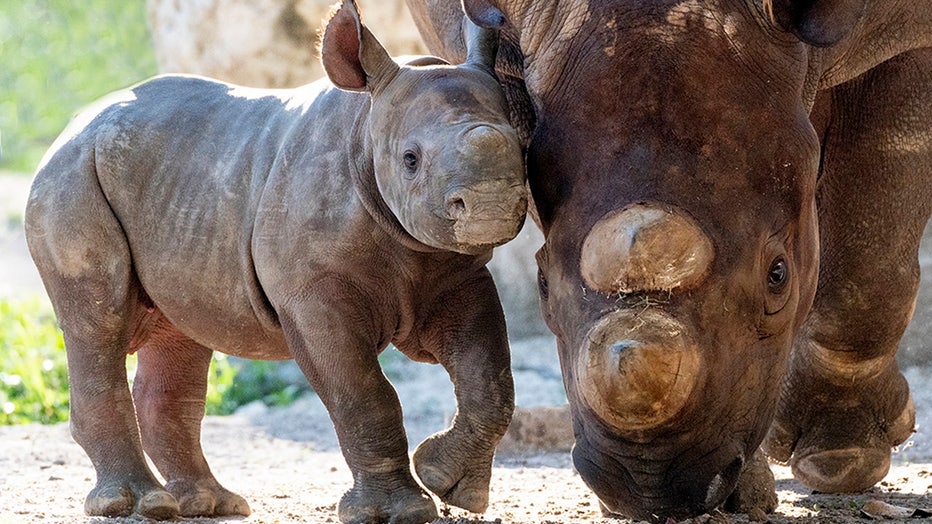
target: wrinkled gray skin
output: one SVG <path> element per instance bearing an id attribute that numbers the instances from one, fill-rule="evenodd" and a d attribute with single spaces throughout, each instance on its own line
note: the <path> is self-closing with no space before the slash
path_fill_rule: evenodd
<path id="1" fill-rule="evenodd" d="M 897 343 L 910 318 L 918 286 L 917 248 L 932 207 L 932 10 L 918 2 L 849 0 L 462 0 L 406 0 L 431 51 L 453 60 L 462 55 L 461 8 L 479 25 L 503 28 L 498 67 L 520 133 L 528 138 L 528 178 L 545 243 L 538 254 L 543 314 L 557 337 L 566 388 L 574 418 L 576 467 L 610 512 L 645 519 L 685 518 L 729 502 L 728 508 L 774 508 L 773 480 L 758 447 L 775 459 L 790 462 L 797 479 L 820 491 L 857 491 L 870 487 L 888 472 L 891 447 L 905 440 L 914 428 L 914 411 L 907 386 L 894 361 Z"/>
<path id="2" fill-rule="evenodd" d="M 442 364 L 451 375 L 459 408 L 451 427 L 419 444 L 412 461 L 421 483 L 447 503 L 480 513 L 487 506 L 492 454 L 513 412 L 513 389 L 504 320 L 493 283 L 485 267 L 493 248 L 517 234 L 527 208 L 523 159 L 516 134 L 507 122 L 503 94 L 491 71 L 495 40 L 477 31 L 471 62 L 455 68 L 433 58 L 417 58 L 418 67 L 398 66 L 360 23 L 354 4 L 348 0 L 329 22 L 322 48 L 323 62 L 335 86 L 368 93 L 344 92 L 323 81 L 293 90 L 254 90 L 194 77 L 164 76 L 117 93 L 84 112 L 56 142 L 38 171 L 26 211 L 26 237 L 64 332 L 69 364 L 73 436 L 93 461 L 99 477 L 85 504 L 90 515 L 141 515 L 162 520 L 180 515 L 249 515 L 247 501 L 218 484 L 202 455 L 199 438 L 211 351 L 256 359 L 295 359 L 329 410 L 355 484 L 338 505 L 343 522 L 423 523 L 437 517 L 436 506 L 412 477 L 400 403 L 378 365 L 377 355 L 390 341 L 413 360 Z M 138 351 L 138 368 L 131 397 L 125 369 L 125 355 Z M 168 483 L 163 488 L 145 464 L 145 450 Z"/>

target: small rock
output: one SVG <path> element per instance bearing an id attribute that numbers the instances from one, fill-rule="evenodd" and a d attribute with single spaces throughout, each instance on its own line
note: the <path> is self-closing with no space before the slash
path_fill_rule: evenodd
<path id="1" fill-rule="evenodd" d="M 571 418 L 568 405 L 551 407 L 517 408 L 514 413 L 512 421 L 505 436 L 499 444 L 498 451 L 503 453 L 529 451 L 567 451 L 571 449 L 574 442 Z"/>
<path id="2" fill-rule="evenodd" d="M 861 509 L 861 514 L 866 517 L 877 520 L 886 519 L 905 519 L 915 517 L 920 517 L 926 512 L 922 510 L 897 506 L 878 500 L 868 500 Z"/>

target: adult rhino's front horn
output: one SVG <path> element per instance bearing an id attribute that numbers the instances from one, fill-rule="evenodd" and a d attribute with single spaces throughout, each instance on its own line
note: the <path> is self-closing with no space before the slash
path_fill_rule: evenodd
<path id="1" fill-rule="evenodd" d="M 620 211 L 608 214 L 597 222 L 586 237 L 581 254 L 580 265 L 583 279 L 590 288 L 609 294 L 663 291 L 693 287 L 701 283 L 708 274 L 714 254 L 712 243 L 692 218 L 677 209 L 648 204 L 634 204 Z"/>

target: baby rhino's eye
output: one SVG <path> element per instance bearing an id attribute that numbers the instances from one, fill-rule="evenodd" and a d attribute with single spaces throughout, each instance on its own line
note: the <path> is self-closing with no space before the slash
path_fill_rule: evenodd
<path id="1" fill-rule="evenodd" d="M 408 173 L 414 173 L 417 171 L 419 160 L 417 153 L 411 150 L 406 150 L 403 156 L 403 161 L 405 169 Z"/>

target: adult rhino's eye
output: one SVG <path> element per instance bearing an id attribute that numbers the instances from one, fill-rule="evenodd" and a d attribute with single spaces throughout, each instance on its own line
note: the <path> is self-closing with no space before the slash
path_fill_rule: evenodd
<path id="1" fill-rule="evenodd" d="M 406 150 L 403 156 L 403 160 L 404 166 L 407 172 L 412 174 L 416 172 L 418 168 L 419 160 L 418 154 L 411 150 Z"/>
<path id="2" fill-rule="evenodd" d="M 767 279 L 768 286 L 772 292 L 777 292 L 782 291 L 788 280 L 788 265 L 784 258 L 780 257 L 773 261 L 768 272 Z"/>

